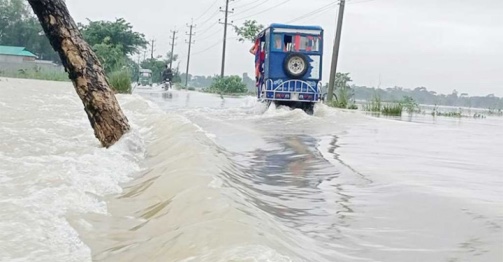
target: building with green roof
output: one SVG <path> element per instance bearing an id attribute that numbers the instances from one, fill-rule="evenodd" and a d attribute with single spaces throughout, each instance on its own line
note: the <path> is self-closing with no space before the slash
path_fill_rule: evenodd
<path id="1" fill-rule="evenodd" d="M 21 63 L 29 61 L 35 61 L 37 57 L 37 56 L 29 51 L 24 47 L 8 46 L 4 46 L 0 45 L 0 62 L 15 63 Z"/>

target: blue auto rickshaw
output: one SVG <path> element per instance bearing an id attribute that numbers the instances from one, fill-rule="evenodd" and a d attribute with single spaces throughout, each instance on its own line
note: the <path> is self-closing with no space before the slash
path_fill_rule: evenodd
<path id="1" fill-rule="evenodd" d="M 306 26 L 279 24 L 272 24 L 256 36 L 254 47 L 250 50 L 255 56 L 255 64 L 256 84 L 258 92 L 258 99 L 269 104 L 274 103 L 278 106 L 288 106 L 292 108 L 300 108 L 310 115 L 313 114 L 314 106 L 321 98 L 321 84 L 323 53 L 323 29 L 318 26 Z"/>

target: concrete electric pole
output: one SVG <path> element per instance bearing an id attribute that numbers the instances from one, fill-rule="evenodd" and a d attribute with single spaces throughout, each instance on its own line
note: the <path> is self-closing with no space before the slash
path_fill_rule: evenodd
<path id="1" fill-rule="evenodd" d="M 233 12 L 234 11 L 229 11 L 229 2 L 234 0 L 225 0 L 226 2 L 225 11 L 221 10 L 223 9 L 221 7 L 220 10 L 221 12 L 225 12 L 225 16 L 223 24 L 219 21 L 220 23 L 224 25 L 223 47 L 222 57 L 221 72 L 221 76 L 223 79 L 225 72 L 225 64 L 226 48 L 227 30 L 228 24 L 229 26 L 228 19 L 228 14 Z"/>
<path id="2" fill-rule="evenodd" d="M 331 67 L 329 82 L 327 97 L 327 102 L 331 102 L 333 98 L 334 89 L 335 85 L 335 81 L 337 70 L 337 66 L 340 46 L 342 26 L 344 13 L 345 1 L 346 0 L 340 0 L 340 4 L 338 18 L 336 35 L 333 48 L 333 53 Z"/>
<path id="3" fill-rule="evenodd" d="M 186 75 L 186 79 L 185 86 L 187 89 L 188 85 L 189 67 L 191 50 L 191 46 L 195 43 L 192 41 L 192 36 L 196 33 L 193 33 L 193 29 L 195 26 L 192 21 L 190 25 L 186 25 L 189 27 L 189 33 L 187 34 L 189 37 L 188 43 L 188 53 L 187 58 Z"/>
<path id="4" fill-rule="evenodd" d="M 171 45 L 171 51 L 170 56 L 172 56 L 168 59 L 170 59 L 170 68 L 172 71 L 172 67 L 174 55 L 174 50 L 175 42 L 177 38 L 176 35 L 179 32 L 175 30 L 173 32 L 173 30 L 171 31 L 172 35 L 171 39 L 172 41 L 170 45 Z"/>

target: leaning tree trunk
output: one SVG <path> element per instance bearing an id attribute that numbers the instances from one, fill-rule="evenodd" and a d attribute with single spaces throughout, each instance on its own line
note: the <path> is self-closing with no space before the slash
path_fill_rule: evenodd
<path id="1" fill-rule="evenodd" d="M 64 0 L 28 0 L 33 10 L 37 16 L 54 50 L 58 52 L 66 71 L 71 79 L 78 94 L 84 105 L 85 112 L 86 112 L 96 136 L 103 146 L 108 148 L 120 139 L 130 128 L 128 120 L 122 111 L 117 101 L 114 93 L 110 87 L 106 78 L 100 62 L 90 47 L 82 38 L 81 34 L 69 13 Z"/>

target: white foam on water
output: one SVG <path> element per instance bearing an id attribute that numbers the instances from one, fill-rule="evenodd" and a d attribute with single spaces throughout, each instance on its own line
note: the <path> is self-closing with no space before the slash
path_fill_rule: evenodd
<path id="1" fill-rule="evenodd" d="M 107 206 L 100 196 L 122 192 L 120 184 L 128 181 L 141 170 L 140 163 L 145 155 L 145 146 L 142 137 L 147 134 L 149 128 L 139 128 L 148 118 L 143 112 L 128 109 L 133 103 L 144 103 L 146 108 L 151 106 L 145 100 L 141 101 L 136 97 L 122 97 L 122 103 L 133 129 L 116 144 L 109 149 L 102 148 L 94 136 L 79 99 L 71 88 L 65 89 L 50 86 L 50 82 L 45 86 L 34 87 L 25 81 L 10 81 L 9 85 L 23 84 L 14 91 L 0 88 L 0 123 L 0 200 L 0 261 L 91 261 L 90 249 L 79 239 L 78 233 L 68 224 L 66 217 L 68 213 L 107 213 Z"/>

